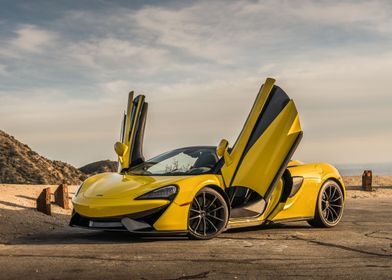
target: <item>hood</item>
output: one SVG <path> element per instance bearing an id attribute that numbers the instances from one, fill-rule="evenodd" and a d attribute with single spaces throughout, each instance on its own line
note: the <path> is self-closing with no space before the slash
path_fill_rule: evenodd
<path id="1" fill-rule="evenodd" d="M 128 197 L 133 199 L 143 194 L 158 188 L 173 184 L 186 178 L 188 176 L 144 176 L 124 175 L 117 173 L 102 173 L 91 177 L 86 180 L 83 185 L 83 196 L 89 198 L 93 198 L 112 199 Z"/>

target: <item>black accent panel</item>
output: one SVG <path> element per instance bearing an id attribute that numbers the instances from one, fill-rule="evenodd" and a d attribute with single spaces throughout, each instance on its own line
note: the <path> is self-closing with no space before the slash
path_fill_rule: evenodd
<path id="1" fill-rule="evenodd" d="M 125 141 L 124 136 L 125 131 L 126 119 L 126 115 L 124 111 L 123 121 L 122 119 L 121 133 L 120 136 L 121 143 L 124 143 L 124 139 Z"/>
<path id="2" fill-rule="evenodd" d="M 291 174 L 287 168 L 284 172 L 282 177 L 283 181 L 283 190 L 281 196 L 279 200 L 279 203 L 284 202 L 286 202 L 289 197 L 292 190 L 293 184 L 293 182 Z"/>
<path id="3" fill-rule="evenodd" d="M 245 155 L 254 144 L 279 114 L 289 102 L 291 100 L 286 93 L 278 86 L 274 85 L 268 98 L 264 106 L 262 111 L 258 117 L 255 127 L 254 127 L 250 138 L 246 146 L 243 154 Z"/>
<path id="4" fill-rule="evenodd" d="M 293 185 L 292 189 L 290 193 L 289 198 L 290 198 L 296 195 L 302 186 L 303 184 L 304 178 L 300 176 L 294 176 L 296 177 L 292 177 Z"/>
<path id="5" fill-rule="evenodd" d="M 131 134 L 132 128 L 134 121 L 134 120 L 136 116 L 136 108 L 135 101 L 132 102 L 132 107 L 130 121 L 128 125 L 130 126 L 130 132 L 128 136 L 128 140 L 131 141 Z"/>
<path id="6" fill-rule="evenodd" d="M 148 223 L 152 227 L 153 225 L 161 216 L 166 210 L 168 208 L 168 204 L 167 206 L 161 207 L 153 210 L 158 210 L 150 214 L 137 219 L 135 220 L 142 221 Z"/>
<path id="7" fill-rule="evenodd" d="M 143 103 L 141 109 L 140 115 L 138 120 L 137 121 L 133 146 L 132 144 L 133 149 L 131 153 L 130 166 L 131 167 L 135 166 L 143 162 L 144 162 L 143 147 L 144 134 L 147 115 L 148 109 L 148 103 Z"/>
<path id="8" fill-rule="evenodd" d="M 69 225 L 71 226 L 75 226 L 84 227 L 88 228 L 89 226 L 90 219 L 83 216 L 75 212 L 74 212 L 71 218 Z"/>
<path id="9" fill-rule="evenodd" d="M 139 95 L 134 98 L 132 106 L 132 114 L 130 124 L 130 132 L 133 132 L 132 131 L 132 127 L 136 120 L 136 124 L 135 131 L 137 131 L 139 121 L 142 110 L 143 104 L 144 106 L 144 101 L 145 97 L 143 95 Z M 133 144 L 135 137 L 135 133 L 133 136 L 134 137 L 132 140 L 131 137 L 132 133 L 130 133 L 129 136 L 130 143 Z M 141 107 L 138 113 L 139 114 L 136 114 L 137 110 L 137 107 L 139 102 L 141 102 Z"/>

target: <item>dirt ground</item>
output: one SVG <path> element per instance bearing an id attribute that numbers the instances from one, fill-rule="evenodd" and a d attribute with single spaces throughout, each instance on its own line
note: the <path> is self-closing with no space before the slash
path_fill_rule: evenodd
<path id="1" fill-rule="evenodd" d="M 267 227 L 227 231 L 217 238 L 207 241 L 192 241 L 181 238 L 142 239 L 133 237 L 126 233 L 110 233 L 98 231 L 88 231 L 67 227 L 71 210 L 64 210 L 56 206 L 52 207 L 53 217 L 35 211 L 35 199 L 45 186 L 7 185 L 0 185 L 0 279 L 23 279 L 28 276 L 32 279 L 69 279 L 77 277 L 83 279 L 109 278 L 132 279 L 255 279 L 300 278 L 323 279 L 328 278 L 371 279 L 392 279 L 392 176 L 374 177 L 376 187 L 374 192 L 365 192 L 359 189 L 361 177 L 346 177 L 348 199 L 343 219 L 337 227 L 330 229 L 314 229 L 303 223 L 279 224 Z M 76 190 L 76 186 L 70 186 L 70 196 Z"/>
<path id="2" fill-rule="evenodd" d="M 34 234 L 51 231 L 51 230 L 66 226 L 69 221 L 71 210 L 65 210 L 56 205 L 52 205 L 52 216 L 46 215 L 35 210 L 36 206 L 36 199 L 42 190 L 46 187 L 51 187 L 53 193 L 57 186 L 33 185 L 4 185 L 0 184 L 0 244 L 21 236 Z M 77 187 L 78 186 L 69 186 L 70 197 L 73 194 Z"/>
<path id="3" fill-rule="evenodd" d="M 65 210 L 55 205 L 52 205 L 52 216 L 45 215 L 35 210 L 36 203 L 35 200 L 44 187 L 51 187 L 53 193 L 57 186 L 43 185 L 12 185 L 0 184 L 0 244 L 21 236 L 29 235 L 46 232 L 66 226 L 69 221 L 71 210 Z M 345 183 L 348 191 L 347 195 L 349 199 L 370 198 L 392 198 L 392 190 L 387 187 L 392 186 L 392 176 L 375 176 L 372 181 L 376 187 L 374 192 L 368 192 L 362 191 L 360 187 L 361 183 L 361 176 L 349 176 L 344 178 Z M 70 198 L 76 190 L 77 186 L 68 186 Z"/>

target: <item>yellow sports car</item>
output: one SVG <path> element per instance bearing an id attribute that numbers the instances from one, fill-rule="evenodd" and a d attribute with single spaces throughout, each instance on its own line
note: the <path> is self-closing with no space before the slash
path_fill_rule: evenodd
<path id="1" fill-rule="evenodd" d="M 174 235 L 186 235 L 195 239 L 211 239 L 226 229 L 261 225 L 276 222 L 296 221 L 303 220 L 316 227 L 333 227 L 342 219 L 345 197 L 345 187 L 339 172 L 332 166 L 325 163 L 304 164 L 298 161 L 291 161 L 292 156 L 302 137 L 302 132 L 298 114 L 294 103 L 280 87 L 274 85 L 275 79 L 268 78 L 262 86 L 241 132 L 234 145 L 230 148 L 227 140 L 221 140 L 218 147 L 202 146 L 180 148 L 164 153 L 149 160 L 144 160 L 142 146 L 148 105 L 142 95 L 133 98 L 133 92 L 129 93 L 128 106 L 122 125 L 121 141 L 115 144 L 115 150 L 118 156 L 119 168 L 118 173 L 104 173 L 95 175 L 84 181 L 75 194 L 72 201 L 75 208 L 69 225 L 92 229 L 109 230 L 122 230 L 145 235 L 155 234 Z"/>

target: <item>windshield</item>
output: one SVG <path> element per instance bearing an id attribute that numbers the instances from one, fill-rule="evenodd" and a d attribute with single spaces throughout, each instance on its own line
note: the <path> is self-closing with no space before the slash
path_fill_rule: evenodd
<path id="1" fill-rule="evenodd" d="M 210 172 L 215 166 L 218 160 L 215 147 L 192 147 L 188 148 L 184 148 L 178 149 L 164 153 L 129 169 L 126 173 L 128 174 L 141 175 L 163 175 L 167 176 L 180 175 L 196 175 Z"/>

